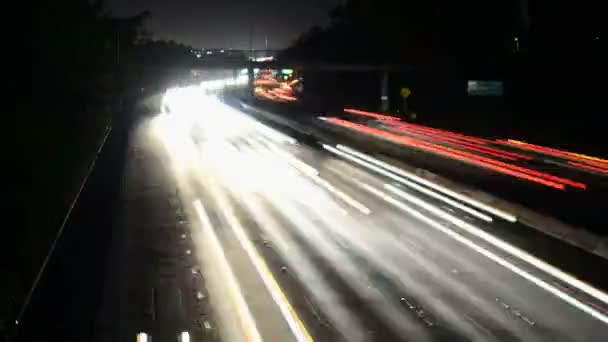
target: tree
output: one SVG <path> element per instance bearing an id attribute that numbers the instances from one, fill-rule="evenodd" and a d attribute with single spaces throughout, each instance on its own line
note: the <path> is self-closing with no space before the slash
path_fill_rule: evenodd
<path id="1" fill-rule="evenodd" d="M 381 63 L 402 62 L 422 64 L 426 63 L 452 61 L 493 60 L 504 58 L 510 54 L 518 16 L 518 2 L 506 0 L 491 1 L 467 0 L 457 2 L 436 0 L 405 0 L 401 1 L 379 0 L 350 0 L 330 11 L 330 24 L 325 28 L 313 28 L 294 43 L 287 51 L 287 55 L 318 56 L 323 59 L 339 58 Z"/>
<path id="2" fill-rule="evenodd" d="M 31 71 L 27 82 L 37 87 L 30 89 L 29 95 L 37 97 L 45 96 L 50 100 L 61 101 L 62 97 L 72 97 L 77 93 L 82 97 L 95 96 L 94 92 L 87 94 L 90 85 L 112 69 L 115 63 L 116 49 L 124 49 L 134 45 L 138 40 L 145 36 L 144 22 L 150 14 L 146 12 L 127 18 L 115 18 L 106 9 L 102 0 L 64 0 L 60 1 L 44 1 L 34 2 L 33 8 L 28 11 L 29 16 L 23 21 L 24 34 L 20 43 L 22 47 L 15 50 L 23 57 L 19 59 L 29 65 L 23 69 Z"/>

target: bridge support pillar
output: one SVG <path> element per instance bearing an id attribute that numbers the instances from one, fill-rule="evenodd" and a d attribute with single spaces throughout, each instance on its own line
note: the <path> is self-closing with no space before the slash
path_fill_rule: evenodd
<path id="1" fill-rule="evenodd" d="M 250 98 L 254 96 L 254 79 L 255 79 L 253 63 L 249 63 L 247 70 L 248 75 L 248 79 L 247 94 Z"/>
<path id="2" fill-rule="evenodd" d="M 380 81 L 380 85 L 381 89 L 380 94 L 380 111 L 383 112 L 388 112 L 389 108 L 390 108 L 389 89 L 389 75 L 388 71 L 383 71 L 381 72 Z"/>

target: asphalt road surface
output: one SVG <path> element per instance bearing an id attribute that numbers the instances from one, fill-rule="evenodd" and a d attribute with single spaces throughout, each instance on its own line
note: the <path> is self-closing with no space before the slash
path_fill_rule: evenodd
<path id="1" fill-rule="evenodd" d="M 608 341 L 608 286 L 602 274 L 608 268 L 605 260 L 545 236 L 518 222 L 516 213 L 505 213 L 336 142 L 313 143 L 300 141 L 259 122 L 193 87 L 173 91 L 166 99 L 171 112 L 136 122 L 127 142 L 110 137 L 111 151 L 126 155 L 124 170 L 115 170 L 123 156 L 112 153 L 101 158 L 100 167 L 57 248 L 59 256 L 52 261 L 21 325 L 21 340 L 106 341 L 462 341 Z"/>
<path id="2" fill-rule="evenodd" d="M 590 281 L 598 280 L 596 288 L 519 246 L 504 231 L 529 229 L 516 222 L 516 215 L 489 208 L 396 170 L 344 146 L 328 145 L 312 148 L 255 121 L 243 113 L 211 97 L 189 101 L 187 92 L 175 96 L 173 112 L 142 122 L 132 134 L 118 228 L 122 233 L 115 235 L 108 282 L 98 320 L 97 340 L 128 340 L 144 332 L 156 341 L 175 340 L 185 331 L 192 341 L 222 340 L 310 341 L 432 340 L 449 341 L 599 341 L 608 339 L 607 297 L 598 278 L 586 273 Z M 588 262 L 580 268 L 605 271 L 605 262 L 572 247 L 553 252 Z M 544 247 L 559 246 L 558 242 L 544 241 Z"/>

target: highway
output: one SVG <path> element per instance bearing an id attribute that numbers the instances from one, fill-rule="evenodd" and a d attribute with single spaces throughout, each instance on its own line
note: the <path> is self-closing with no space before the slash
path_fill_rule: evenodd
<path id="1" fill-rule="evenodd" d="M 351 145 L 370 153 L 389 156 L 398 160 L 407 161 L 407 165 L 431 171 L 458 182 L 525 206 L 538 212 L 558 219 L 576 227 L 580 226 L 601 236 L 604 231 L 604 215 L 596 206 L 607 196 L 606 177 L 607 163 L 604 159 L 532 144 L 516 140 L 500 138 L 496 140 L 466 135 L 402 121 L 394 117 L 347 108 L 344 113 L 328 113 L 316 119 L 323 130 L 328 129 L 335 132 L 341 141 L 348 141 Z"/>
<path id="2" fill-rule="evenodd" d="M 599 279 L 607 263 L 571 247 L 552 252 L 588 262 L 587 267 L 596 271 L 587 277 L 576 276 L 519 245 L 500 231 L 529 230 L 517 221 L 517 213 L 509 213 L 465 197 L 340 143 L 310 146 L 257 121 L 211 96 L 200 96 L 195 88 L 173 92 L 167 101 L 172 112 L 142 121 L 131 135 L 121 217 L 108 266 L 108 280 L 96 332 L 99 341 L 151 336 L 154 341 L 185 339 L 184 331 L 190 340 L 269 341 L 599 341 L 608 339 L 608 297 L 600 284 L 588 283 Z M 556 242 L 544 241 L 545 248 L 560 245 Z"/>

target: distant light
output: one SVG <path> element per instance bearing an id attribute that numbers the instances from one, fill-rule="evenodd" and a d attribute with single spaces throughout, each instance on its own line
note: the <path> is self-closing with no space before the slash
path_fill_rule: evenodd
<path id="1" fill-rule="evenodd" d="M 207 51 L 206 53 L 207 55 L 211 55 L 214 53 L 211 51 Z"/>
<path id="2" fill-rule="evenodd" d="M 185 331 L 180 334 L 180 342 L 190 342 L 190 336 L 188 332 L 186 331 Z"/>
<path id="3" fill-rule="evenodd" d="M 146 333 L 142 332 L 138 334 L 137 335 L 137 342 L 148 342 L 148 335 Z"/>
<path id="4" fill-rule="evenodd" d="M 201 58 L 202 55 L 199 53 L 197 53 L 196 56 L 197 58 Z"/>
<path id="5" fill-rule="evenodd" d="M 248 69 L 246 68 L 244 68 L 240 70 L 240 74 L 243 75 L 249 74 L 248 73 Z"/>
<path id="6" fill-rule="evenodd" d="M 259 68 L 255 68 L 253 69 L 254 73 L 255 74 L 256 74 L 261 70 Z"/>
<path id="7" fill-rule="evenodd" d="M 226 50 L 222 49 L 221 48 L 220 53 L 224 53 L 225 51 Z"/>
<path id="8" fill-rule="evenodd" d="M 273 61 L 274 59 L 274 57 L 273 56 L 269 56 L 267 57 L 259 57 L 254 59 L 254 61 L 259 62 Z"/>
<path id="9" fill-rule="evenodd" d="M 518 37 L 514 37 L 514 41 L 517 42 L 519 41 L 519 38 Z"/>
<path id="10" fill-rule="evenodd" d="M 595 39 L 597 41 L 599 41 L 599 36 L 596 36 Z"/>
<path id="11" fill-rule="evenodd" d="M 293 69 L 282 69 L 281 72 L 283 74 L 289 75 L 293 74 Z"/>

